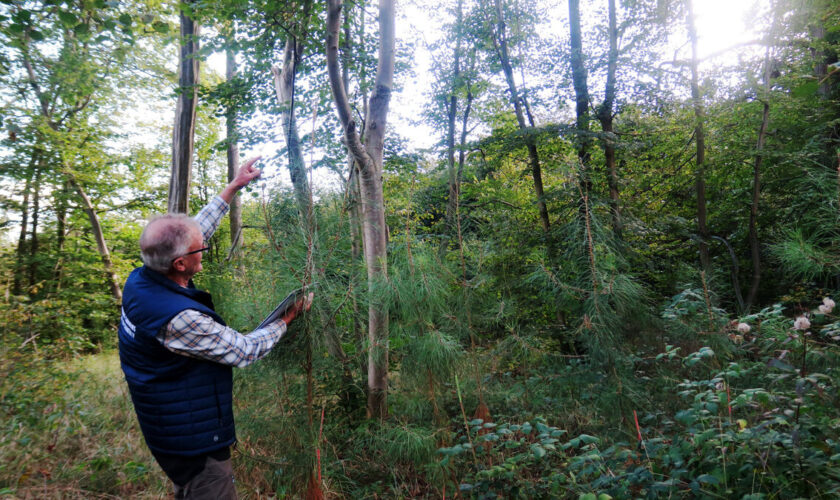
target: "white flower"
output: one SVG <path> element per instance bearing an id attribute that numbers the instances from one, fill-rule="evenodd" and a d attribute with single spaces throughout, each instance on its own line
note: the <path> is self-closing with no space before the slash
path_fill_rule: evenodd
<path id="1" fill-rule="evenodd" d="M 824 304 L 821 304 L 818 308 L 819 312 L 822 314 L 826 315 L 832 312 L 832 308 Z"/>
<path id="2" fill-rule="evenodd" d="M 803 315 L 799 317 L 795 320 L 793 328 L 796 330 L 807 330 L 811 326 L 810 322 L 807 317 Z"/>
<path id="3" fill-rule="evenodd" d="M 827 312 L 823 313 L 825 314 L 830 313 L 834 308 L 836 304 L 835 303 L 831 298 L 827 297 L 826 296 L 823 300 L 823 304 L 825 307 Z M 822 307 L 820 307 L 821 312 L 822 311 Z"/>
<path id="4" fill-rule="evenodd" d="M 737 331 L 743 334 L 749 333 L 751 329 L 750 325 L 746 323 L 742 322 L 737 324 Z"/>

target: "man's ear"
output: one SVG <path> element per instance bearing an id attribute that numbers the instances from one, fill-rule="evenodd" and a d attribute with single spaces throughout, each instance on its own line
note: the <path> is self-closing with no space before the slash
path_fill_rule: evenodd
<path id="1" fill-rule="evenodd" d="M 177 257 L 173 262 L 171 266 L 174 271 L 180 272 L 184 272 L 186 268 L 185 262 L 184 261 L 182 257 Z"/>

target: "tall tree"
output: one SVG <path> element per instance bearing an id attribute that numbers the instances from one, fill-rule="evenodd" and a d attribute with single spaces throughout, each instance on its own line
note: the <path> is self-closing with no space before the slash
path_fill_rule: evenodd
<path id="1" fill-rule="evenodd" d="M 227 176 L 228 182 L 232 181 L 239 169 L 239 156 L 238 137 L 236 123 L 236 107 L 231 101 L 228 105 L 225 115 L 226 129 Z M 230 206 L 230 240 L 232 252 L 242 241 L 241 196 L 234 196 Z M 233 21 L 228 28 L 226 48 L 226 82 L 232 85 L 236 76 L 236 62 L 233 47 L 235 36 Z"/>
<path id="2" fill-rule="evenodd" d="M 114 271 L 114 266 L 101 224 L 95 208 L 83 187 L 72 173 L 66 172 L 70 185 L 76 190 L 82 203 L 82 208 L 88 217 L 92 231 L 103 265 L 110 289 L 112 297 L 119 303 L 122 299 L 120 283 Z"/>
<path id="3" fill-rule="evenodd" d="M 515 80 L 509 50 L 507 27 L 502 0 L 494 0 L 494 7 L 495 21 L 492 33 L 492 40 L 495 52 L 503 72 L 515 113 L 519 129 L 525 131 L 535 128 L 535 121 L 524 93 L 518 87 Z M 536 142 L 532 134 L 527 134 L 526 139 L 526 146 L 528 153 L 541 225 L 544 231 L 548 232 L 550 228 L 550 220 L 544 193 L 541 164 Z"/>
<path id="4" fill-rule="evenodd" d="M 168 211 L 174 213 L 187 213 L 194 145 L 196 109 L 199 79 L 199 25 L 192 17 L 192 0 L 185 0 L 180 10 L 179 86 L 175 117 L 175 124 L 173 130 L 171 174 L 168 199 Z"/>
<path id="5" fill-rule="evenodd" d="M 370 298 L 368 332 L 369 349 L 368 354 L 368 398 L 367 409 L 369 417 L 383 419 L 387 416 L 388 353 L 388 311 L 386 305 L 375 299 L 374 289 L 384 284 L 387 278 L 387 229 L 385 224 L 384 201 L 382 186 L 382 169 L 384 144 L 395 63 L 395 9 L 394 0 L 379 0 L 379 44 L 378 63 L 374 88 L 369 101 L 369 111 L 365 126 L 363 144 L 352 116 L 339 64 L 339 31 L 341 24 L 341 0 L 328 0 L 326 53 L 330 83 L 339 119 L 343 128 L 347 148 L 358 166 L 363 218 L 364 248 Z"/>
<path id="6" fill-rule="evenodd" d="M 62 147 L 62 142 L 71 147 L 78 147 L 86 142 L 87 138 L 73 140 L 75 132 L 74 119 L 89 106 L 97 86 L 83 85 L 72 90 L 58 90 L 52 93 L 45 90 L 48 86 L 42 85 L 38 78 L 30 52 L 29 40 L 23 40 L 22 47 L 23 65 L 29 78 L 29 84 L 40 105 L 40 115 L 38 119 L 53 136 L 67 135 L 57 140 L 56 155 L 62 164 L 62 174 L 66 176 L 83 203 L 83 209 L 87 213 L 113 297 L 119 302 L 122 298 L 119 286 L 99 219 L 83 187 L 68 169 L 66 147 Z M 66 32 L 62 38 L 63 48 L 56 68 L 50 68 L 45 64 L 46 69 L 58 72 L 65 71 L 85 71 L 76 64 L 88 57 L 88 47 Z M 36 218 L 33 214 L 33 226 L 30 246 L 37 250 Z M 43 165 L 43 156 L 35 150 L 33 158 L 37 155 L 36 168 Z M 40 173 L 35 174 L 35 187 L 40 190 Z M 34 281 L 33 269 L 30 267 L 30 281 Z M 93 79 L 92 73 L 87 73 L 86 78 Z M 62 103 L 66 106 L 58 108 Z"/>
<path id="7" fill-rule="evenodd" d="M 583 56 L 580 15 L 579 0 L 569 0 L 570 57 L 576 106 L 576 143 L 580 172 L 580 184 L 583 197 L 588 197 L 592 190 L 592 183 L 590 169 L 591 151 L 589 99 L 587 72 Z M 581 210 L 588 210 L 585 203 L 581 203 Z"/>
<path id="8" fill-rule="evenodd" d="M 694 112 L 694 138 L 696 147 L 695 162 L 695 183 L 696 213 L 699 237 L 699 252 L 701 268 L 706 274 L 710 269 L 710 259 L 708 243 L 710 235 L 707 224 L 705 155 L 706 151 L 705 143 L 704 116 L 704 107 L 699 82 L 698 58 L 697 45 L 698 40 L 692 0 L 687 0 L 687 16 L 686 21 L 691 49 L 691 59 L 689 64 L 691 75 L 691 93 Z"/>
<path id="9" fill-rule="evenodd" d="M 763 67 L 762 116 L 757 136 L 755 157 L 753 163 L 753 180 L 749 222 L 748 222 L 750 254 L 752 263 L 752 277 L 744 308 L 749 311 L 757 296 L 761 279 L 761 265 L 760 244 L 758 234 L 757 222 L 761 189 L 761 174 L 770 115 L 770 84 L 772 68 L 771 53 L 771 47 L 769 43 L 765 50 L 765 57 Z"/>
<path id="10" fill-rule="evenodd" d="M 609 190 L 610 208 L 613 232 L 618 239 L 622 239 L 622 226 L 620 213 L 618 171 L 616 161 L 616 148 L 613 130 L 614 109 L 616 94 L 616 73 L 618 58 L 618 35 L 616 5 L 615 0 L 608 0 L 608 32 L 609 48 L 604 100 L 597 111 L 597 117 L 601 124 L 602 130 L 605 134 L 603 144 Z"/>
<path id="11" fill-rule="evenodd" d="M 30 196 L 32 179 L 36 165 L 40 158 L 39 150 L 36 146 L 33 150 L 29 165 L 26 170 L 22 201 L 20 205 L 21 217 L 21 226 L 18 239 L 16 255 L 16 263 L 14 273 L 12 288 L 12 293 L 16 295 L 20 294 L 24 276 L 27 265 L 26 247 L 27 237 L 27 229 L 29 225 L 29 200 Z"/>
<path id="12" fill-rule="evenodd" d="M 447 109 L 447 127 L 446 136 L 448 179 L 448 200 L 446 210 L 446 219 L 448 228 L 451 234 L 455 225 L 455 218 L 459 195 L 459 189 L 460 181 L 456 167 L 455 158 L 455 145 L 456 123 L 458 104 L 458 93 L 461 82 L 461 48 L 463 36 L 463 0 L 458 0 L 456 8 L 456 20 L 454 25 L 455 39 L 455 46 L 453 50 L 453 57 L 451 81 L 451 87 Z"/>
<path id="13" fill-rule="evenodd" d="M 311 211 L 310 189 L 306 174 L 306 168 L 300 141 L 295 113 L 295 84 L 307 37 L 312 5 L 312 0 L 305 0 L 302 7 L 300 19 L 296 20 L 288 30 L 283 52 L 283 61 L 280 67 L 272 66 L 276 96 L 281 108 L 281 125 L 287 148 L 289 163 L 288 167 L 296 198 L 299 211 L 303 221 L 307 218 Z"/>

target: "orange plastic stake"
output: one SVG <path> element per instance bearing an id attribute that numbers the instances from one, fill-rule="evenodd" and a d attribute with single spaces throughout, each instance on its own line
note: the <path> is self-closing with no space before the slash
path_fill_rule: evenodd
<path id="1" fill-rule="evenodd" d="M 637 433 L 638 439 L 641 444 L 642 441 L 642 437 L 638 420 L 636 410 L 633 410 L 634 420 L 637 431 Z"/>

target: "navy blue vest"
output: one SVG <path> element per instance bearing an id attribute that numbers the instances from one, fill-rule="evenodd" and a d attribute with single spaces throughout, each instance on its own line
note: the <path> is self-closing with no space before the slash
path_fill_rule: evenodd
<path id="1" fill-rule="evenodd" d="M 156 452 L 174 455 L 192 456 L 214 451 L 230 445 L 236 441 L 232 407 L 232 369 L 228 366 L 175 354 L 165 348 L 156 337 L 159 332 L 174 316 L 187 309 L 193 309 L 209 316 L 219 323 L 225 324 L 214 310 L 210 294 L 195 288 L 183 288 L 163 275 L 144 266 L 134 270 L 126 282 L 123 294 L 123 307 L 119 330 L 119 351 L 121 363 L 144 438 L 150 449 Z"/>

